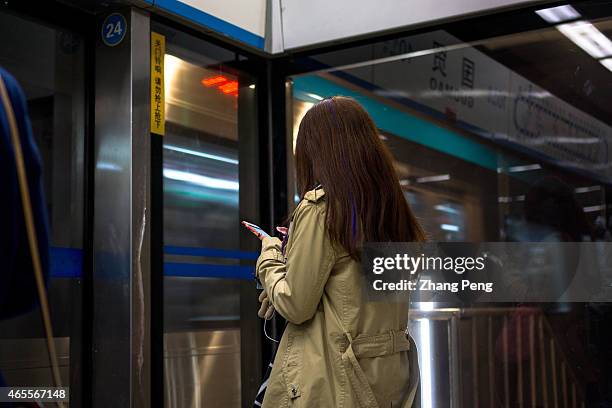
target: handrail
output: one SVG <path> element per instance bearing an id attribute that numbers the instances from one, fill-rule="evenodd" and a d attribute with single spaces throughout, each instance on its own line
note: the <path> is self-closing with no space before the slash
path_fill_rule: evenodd
<path id="1" fill-rule="evenodd" d="M 489 357 L 488 372 L 488 388 L 479 383 L 478 376 L 470 383 L 474 397 L 473 406 L 478 406 L 479 398 L 487 393 L 489 400 L 493 399 L 495 392 L 505 395 L 505 406 L 509 407 L 509 373 L 508 368 L 509 354 L 509 346 L 514 340 L 516 348 L 514 352 L 519 355 L 526 353 L 529 357 L 528 367 L 518 364 L 516 374 L 518 398 L 527 405 L 536 407 L 539 396 L 544 406 L 556 407 L 565 400 L 567 406 L 576 407 L 585 405 L 584 385 L 570 363 L 567 355 L 542 309 L 534 306 L 505 307 L 449 308 L 442 308 L 427 310 L 413 309 L 409 310 L 409 320 L 448 320 L 453 323 L 462 320 L 472 320 L 472 329 L 463 333 L 470 338 L 455 342 L 457 348 L 468 347 L 471 356 L 470 360 L 474 370 L 479 370 L 479 363 L 477 355 L 484 346 L 477 344 L 477 323 L 486 319 L 488 345 L 483 352 Z M 504 383 L 496 387 L 494 383 L 494 361 L 492 351 L 494 347 L 493 334 L 493 320 L 503 318 L 502 344 L 504 371 Z M 523 384 L 524 375 L 530 379 L 529 389 L 530 401 L 524 401 L 525 391 Z M 449 324 L 449 338 L 459 336 L 458 324 Z M 515 327 L 514 339 L 509 338 L 509 327 Z M 458 354 L 456 350 L 449 350 L 450 357 Z M 453 402 L 452 406 L 463 406 L 462 402 Z M 547 352 L 536 354 L 536 350 L 547 350 Z M 549 384 L 552 389 L 552 398 L 548 398 L 550 393 Z M 528 319 L 523 325 L 522 319 Z M 513 323 L 510 316 L 516 319 Z M 541 378 L 538 383 L 537 377 Z"/>

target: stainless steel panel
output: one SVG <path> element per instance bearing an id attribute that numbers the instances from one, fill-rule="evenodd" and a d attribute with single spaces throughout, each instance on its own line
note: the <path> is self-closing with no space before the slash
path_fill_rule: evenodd
<path id="1" fill-rule="evenodd" d="M 128 32 L 122 43 L 114 47 L 107 47 L 99 41 L 96 48 L 96 130 L 95 153 L 94 268 L 93 376 L 92 397 L 95 407 L 146 407 L 150 405 L 149 304 L 149 177 L 150 169 L 149 98 L 149 63 L 150 29 L 148 13 L 135 9 L 122 10 L 128 24 Z"/>
<path id="2" fill-rule="evenodd" d="M 165 374 L 165 407 L 170 408 L 241 407 L 240 344 L 240 330 L 236 328 L 227 329 L 166 333 L 165 338 L 164 362 Z"/>
<path id="3" fill-rule="evenodd" d="M 44 338 L 33 338 L 27 339 L 22 338 L 18 339 L 0 339 L 0 365 L 4 377 L 8 384 L 12 386 L 48 386 L 53 383 L 46 344 Z M 70 337 L 55 337 L 55 343 L 62 380 L 62 384 L 69 384 L 70 344 Z"/>

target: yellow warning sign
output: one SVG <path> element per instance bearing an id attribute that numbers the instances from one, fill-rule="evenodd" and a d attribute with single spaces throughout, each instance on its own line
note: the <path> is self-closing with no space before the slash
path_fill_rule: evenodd
<path id="1" fill-rule="evenodd" d="M 165 133 L 165 115 L 164 70 L 165 42 L 165 37 L 159 33 L 151 32 L 151 72 L 150 76 L 151 80 L 151 119 L 150 124 L 151 132 L 163 136 Z"/>

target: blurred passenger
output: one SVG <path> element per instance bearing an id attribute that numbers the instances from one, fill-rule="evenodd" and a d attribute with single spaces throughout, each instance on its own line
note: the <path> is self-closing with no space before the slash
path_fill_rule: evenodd
<path id="1" fill-rule="evenodd" d="M 593 237 L 593 231 L 583 208 L 578 202 L 574 194 L 573 188 L 557 177 L 547 177 L 535 183 L 526 193 L 524 206 L 525 218 L 529 225 L 540 226 L 539 235 L 530 237 L 534 241 L 551 241 L 551 235 L 555 236 L 554 240 L 564 242 L 576 242 L 591 241 Z"/>
<path id="2" fill-rule="evenodd" d="M 601 241 L 608 242 L 612 241 L 612 235 L 609 229 L 607 229 L 604 218 L 601 215 L 596 217 L 594 224 L 594 241 Z"/>
<path id="3" fill-rule="evenodd" d="M 294 406 L 315 407 L 412 407 L 418 383 L 418 368 L 414 343 L 407 335 L 408 305 L 397 303 L 367 303 L 362 292 L 362 273 L 359 261 L 361 245 L 367 241 L 423 241 L 425 236 L 403 195 L 389 152 L 380 139 L 375 125 L 369 115 L 355 100 L 344 97 L 333 97 L 322 101 L 308 111 L 300 124 L 296 148 L 296 171 L 301 200 L 291 217 L 285 254 L 279 238 L 264 238 L 256 270 L 270 303 L 288 322 L 280 343 L 263 403 L 265 408 Z"/>
<path id="4" fill-rule="evenodd" d="M 533 270 L 538 272 L 539 276 L 526 276 L 523 280 L 527 282 L 538 282 L 526 286 L 537 293 L 544 299 L 556 298 L 556 302 L 520 303 L 509 316 L 497 338 L 496 347 L 497 360 L 506 364 L 510 378 L 517 378 L 515 374 L 524 363 L 535 357 L 529 351 L 530 321 L 544 312 L 556 342 L 576 369 L 575 374 L 588 384 L 595 381 L 599 371 L 588 353 L 585 304 L 567 302 L 568 290 L 575 277 L 580 262 L 585 253 L 580 243 L 593 241 L 595 233 L 582 207 L 576 198 L 572 187 L 557 177 L 548 176 L 541 179 L 533 184 L 526 193 L 524 205 L 524 222 L 511 225 L 508 229 L 508 240 L 520 242 L 551 242 L 560 244 L 544 247 L 532 246 L 534 252 L 541 256 L 541 249 L 546 248 L 554 254 L 547 259 L 554 259 L 554 262 L 543 264 Z M 510 405 L 518 404 L 517 397 L 518 382 L 510 381 Z M 594 287 L 593 282 L 588 283 L 582 279 L 583 287 Z M 497 381 L 503 381 L 504 374 L 500 369 Z M 538 258 L 533 254 L 527 254 L 528 258 Z M 589 279 L 598 279 L 589 275 Z"/>
<path id="5" fill-rule="evenodd" d="M 29 311 L 38 305 L 38 296 L 26 228 L 24 214 L 17 173 L 15 150 L 11 137 L 8 111 L 6 103 L 10 104 L 14 115 L 26 173 L 42 270 L 44 279 L 48 278 L 49 262 L 49 243 L 47 217 L 42 185 L 41 160 L 32 132 L 24 94 L 14 78 L 0 67 L 0 77 L 4 85 L 1 93 L 8 99 L 0 98 L 0 194 L 2 198 L 0 202 L 0 259 L 2 263 L 0 267 L 0 320 L 11 318 Z M 0 373 L 0 386 L 4 383 Z"/>

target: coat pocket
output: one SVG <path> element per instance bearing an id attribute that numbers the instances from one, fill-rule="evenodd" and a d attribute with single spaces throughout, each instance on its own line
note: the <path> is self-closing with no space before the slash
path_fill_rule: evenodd
<path id="1" fill-rule="evenodd" d="M 304 346 L 304 338 L 301 333 L 297 334 L 293 333 L 288 338 L 287 347 L 283 361 L 282 370 L 288 396 L 291 401 L 301 396 L 302 390 L 302 381 Z"/>

